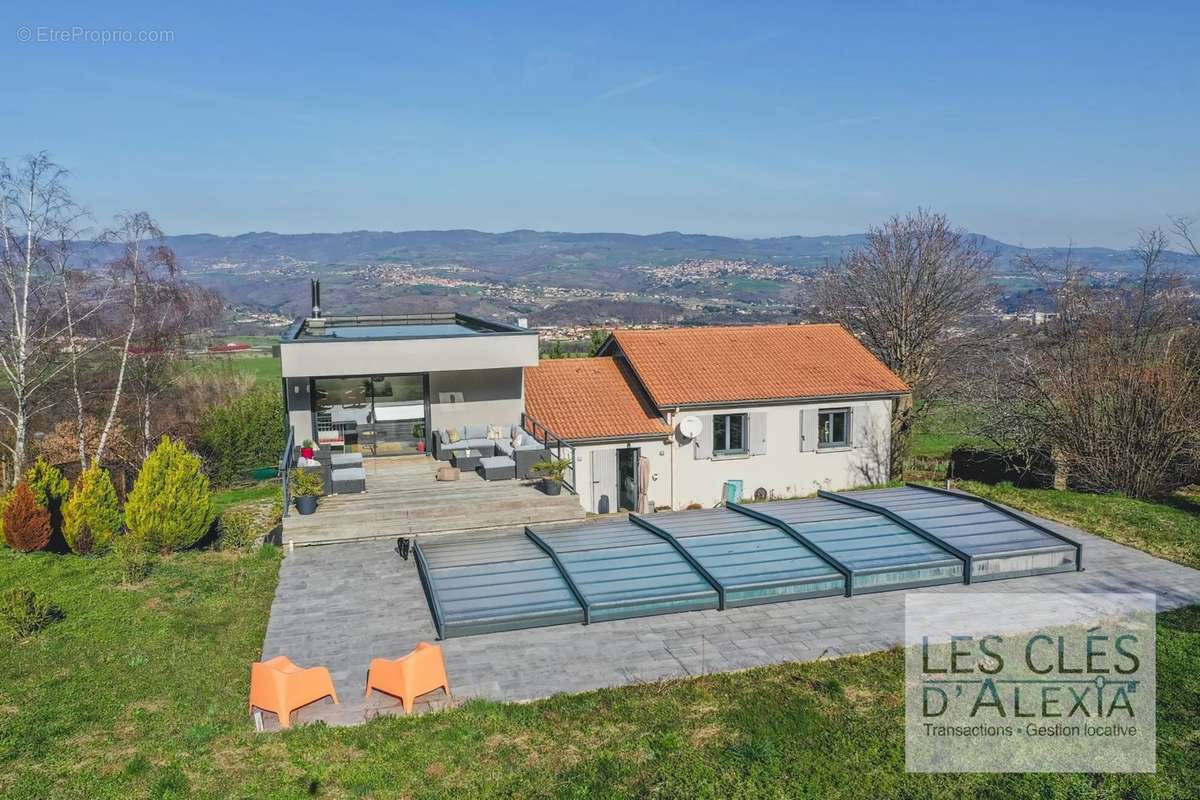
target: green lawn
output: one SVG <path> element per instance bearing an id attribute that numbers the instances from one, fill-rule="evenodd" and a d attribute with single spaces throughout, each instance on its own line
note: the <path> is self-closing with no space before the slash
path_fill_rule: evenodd
<path id="1" fill-rule="evenodd" d="M 279 387 L 281 379 L 281 365 L 280 360 L 268 355 L 233 355 L 229 356 L 195 356 L 188 359 L 185 369 L 199 372 L 204 371 L 218 372 L 223 371 L 241 372 L 251 375 L 258 384 Z"/>
<path id="2" fill-rule="evenodd" d="M 930 408 L 929 412 L 922 418 L 913 435 L 909 455 L 914 458 L 946 459 L 957 446 L 986 445 L 983 439 L 970 435 L 971 419 L 969 409 L 953 403 L 945 403 Z"/>
<path id="3" fill-rule="evenodd" d="M 251 501 L 268 499 L 281 496 L 282 487 L 280 481 L 265 481 L 253 485 L 213 491 L 213 503 L 218 514 L 234 504 Z"/>
<path id="4" fill-rule="evenodd" d="M 299 727 L 285 734 L 254 734 L 245 706 L 250 662 L 258 657 L 279 563 L 278 551 L 268 548 L 249 554 L 194 552 L 166 558 L 143 586 L 120 588 L 112 560 L 0 551 L 0 584 L 42 590 L 65 610 L 65 619 L 25 641 L 0 647 L 0 796 L 16 798 L 235 797 L 764 797 L 1081 798 L 1182 797 L 1200 782 L 1200 673 L 1200 607 L 1161 616 L 1159 634 L 1159 774 L 1152 776 L 995 775 L 925 776 L 904 773 L 900 651 L 558 697 L 524 705 L 474 701 L 455 711 L 409 719 L 388 717 L 356 728 Z"/>
<path id="5" fill-rule="evenodd" d="M 1165 501 L 1139 501 L 1116 495 L 1100 495 L 1081 492 L 1044 489 L 1019 489 L 1010 484 L 991 485 L 963 480 L 957 487 L 1032 514 L 1064 523 L 1169 560 L 1200 569 L 1200 496 L 1180 493 Z"/>

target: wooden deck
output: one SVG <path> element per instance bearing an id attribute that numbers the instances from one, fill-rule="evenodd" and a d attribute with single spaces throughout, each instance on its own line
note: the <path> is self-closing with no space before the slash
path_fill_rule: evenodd
<path id="1" fill-rule="evenodd" d="M 546 496 L 532 480 L 485 481 L 474 472 L 464 472 L 457 482 L 437 482 L 433 475 L 441 464 L 428 456 L 405 456 L 365 459 L 367 492 L 323 497 L 316 513 L 301 517 L 293 508 L 283 523 L 283 543 L 296 546 L 394 538 L 398 536 L 488 529 L 585 518 L 578 498 L 565 492 L 557 497 Z"/>

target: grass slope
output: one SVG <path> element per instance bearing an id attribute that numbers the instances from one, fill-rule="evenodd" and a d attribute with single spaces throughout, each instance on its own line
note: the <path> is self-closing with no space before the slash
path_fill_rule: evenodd
<path id="1" fill-rule="evenodd" d="M 380 719 L 356 728 L 301 727 L 281 735 L 254 734 L 245 706 L 250 662 L 258 657 L 280 558 L 269 548 L 250 555 L 196 552 L 172 556 L 139 588 L 120 588 L 112 560 L 0 551 L 0 586 L 26 586 L 44 592 L 65 610 L 67 618 L 25 641 L 0 646 L 0 796 L 16 798 L 235 797 L 677 797 L 1116 798 L 1194 796 L 1200 771 L 1200 606 L 1159 617 L 1159 772 L 1155 775 L 911 775 L 904 772 L 902 687 L 903 663 L 899 651 L 593 692 L 513 705 L 476 701 L 444 714 Z M 1195 564 L 1197 514 L 1194 506 L 967 485 L 996 499 Z"/>
<path id="2" fill-rule="evenodd" d="M 991 485 L 963 480 L 955 485 L 959 488 L 1032 514 L 1064 523 L 1175 562 L 1200 569 L 1200 496 L 1179 493 L 1164 501 L 1147 501 L 1135 500 L 1118 495 L 1103 495 L 1072 491 L 1019 489 L 1010 484 Z"/>

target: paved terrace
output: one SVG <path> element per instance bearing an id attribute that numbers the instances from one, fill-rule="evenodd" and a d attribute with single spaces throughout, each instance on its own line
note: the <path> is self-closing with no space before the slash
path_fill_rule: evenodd
<path id="1" fill-rule="evenodd" d="M 524 701 L 564 693 L 888 649 L 903 642 L 904 591 L 854 596 L 836 597 L 580 625 L 569 625 L 450 639 L 442 643 L 455 699 L 446 702 L 439 690 L 417 703 L 418 710 L 478 697 L 504 701 Z M 329 666 L 342 703 L 320 701 L 298 712 L 298 722 L 321 719 L 333 724 L 358 724 L 380 714 L 403 713 L 397 701 L 375 693 L 369 703 L 362 698 L 370 658 L 399 656 L 436 636 L 414 561 L 401 561 L 389 541 L 297 549 L 283 563 L 263 649 L 263 658 L 285 654 L 301 665 Z M 1200 572 L 1053 522 L 1037 520 L 1083 543 L 1086 571 L 919 590 L 950 593 L 969 592 L 1000 593 L 1136 591 L 1157 593 L 1160 611 L 1200 602 Z M 268 727 L 274 727 L 274 716 L 266 715 Z"/>
<path id="2" fill-rule="evenodd" d="M 434 477 L 437 467 L 449 464 L 425 455 L 364 459 L 367 492 L 322 497 L 317 513 L 303 517 L 293 510 L 283 522 L 283 542 L 301 545 L 388 539 L 421 533 L 483 529 L 578 519 L 585 517 L 578 498 L 564 491 L 557 497 L 546 496 L 532 481 L 520 480 L 486 481 L 474 471 L 463 471 L 458 482 L 437 482 Z"/>

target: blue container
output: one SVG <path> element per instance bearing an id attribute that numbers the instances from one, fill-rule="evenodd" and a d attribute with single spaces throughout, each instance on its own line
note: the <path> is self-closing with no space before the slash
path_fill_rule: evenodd
<path id="1" fill-rule="evenodd" d="M 726 503 L 733 502 L 737 503 L 741 502 L 743 489 L 743 480 L 738 479 L 736 480 L 727 480 L 724 484 L 723 498 Z"/>

